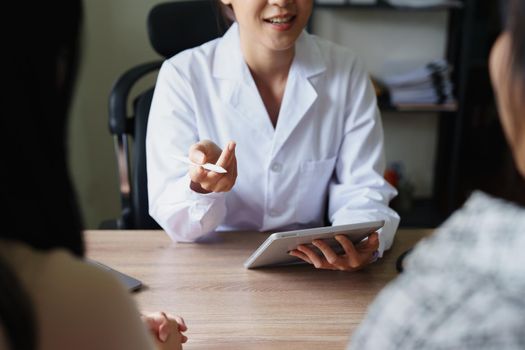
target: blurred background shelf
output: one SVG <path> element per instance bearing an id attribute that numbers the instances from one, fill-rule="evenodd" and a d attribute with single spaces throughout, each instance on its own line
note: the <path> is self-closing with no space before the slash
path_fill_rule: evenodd
<path id="1" fill-rule="evenodd" d="M 431 191 L 423 193 L 413 193 L 414 199 L 409 210 L 399 210 L 401 218 L 400 227 L 435 227 L 442 223 L 452 212 L 460 207 L 475 189 L 525 205 L 525 185 L 518 174 L 500 124 L 488 69 L 490 51 L 502 28 L 498 1 L 464 0 L 440 6 L 410 8 L 393 6 L 382 0 L 378 0 L 375 4 L 329 3 L 314 2 L 314 16 L 318 10 L 318 17 L 326 21 L 332 13 L 333 19 L 343 20 L 347 17 L 362 24 L 369 20 L 380 26 L 392 18 L 398 21 L 399 28 L 406 25 L 417 31 L 419 27 L 414 24 L 424 27 L 430 19 L 443 15 L 446 19 L 441 29 L 445 30 L 444 52 L 442 58 L 451 65 L 450 78 L 453 84 L 452 102 L 445 105 L 413 105 L 393 106 L 389 95 L 382 93 L 381 86 L 375 86 L 379 107 L 383 115 L 385 123 L 403 125 L 398 129 L 415 125 L 414 132 L 421 132 L 418 113 L 424 118 L 435 121 L 436 137 L 435 148 L 416 148 L 413 153 L 409 147 L 406 153 L 395 159 L 402 163 L 410 157 L 418 159 L 422 154 L 432 159 Z M 377 32 L 368 33 L 357 26 L 347 26 L 354 31 L 347 32 L 324 30 L 328 35 L 345 43 L 358 44 L 378 38 Z M 386 61 L 395 55 L 397 47 L 387 43 L 385 52 L 379 55 Z M 399 134 L 407 139 L 397 141 L 412 142 L 410 133 Z M 309 22 L 309 31 L 315 34 L 314 23 L 323 23 L 314 21 Z M 391 36 L 396 40 L 405 40 L 408 36 Z M 404 50 L 412 50 L 412 45 L 401 45 Z M 377 55 L 380 49 L 367 51 Z M 420 133 L 413 138 L 419 141 Z"/>
<path id="2" fill-rule="evenodd" d="M 433 154 L 428 154 L 428 157 L 434 157 L 432 175 L 431 193 L 423 198 L 414 197 L 410 210 L 400 211 L 401 220 L 400 227 L 437 227 L 456 209 L 462 204 L 464 197 L 460 192 L 459 183 L 465 122 L 465 100 L 468 92 L 467 88 L 476 88 L 468 86 L 468 70 L 472 61 L 470 39 L 473 35 L 475 14 L 478 5 L 476 0 L 450 1 L 443 5 L 426 7 L 401 7 L 393 6 L 383 0 L 379 0 L 373 4 L 339 3 L 329 3 L 314 1 L 314 12 L 336 11 L 370 10 L 367 12 L 394 11 L 400 20 L 405 12 L 408 19 L 413 17 L 417 14 L 421 24 L 425 23 L 425 16 L 438 11 L 446 15 L 447 20 L 445 24 L 446 38 L 443 58 L 452 68 L 450 78 L 453 86 L 452 101 L 441 104 L 414 104 L 392 105 L 390 91 L 385 92 L 378 80 L 372 77 L 378 98 L 378 105 L 383 115 L 393 114 L 428 115 L 437 116 L 436 147 Z M 377 21 L 378 17 L 372 14 L 363 12 L 363 18 L 373 18 Z M 477 66 L 486 61 L 486 56 L 476 60 Z M 312 20 L 309 24 L 309 31 L 315 33 Z M 424 148 L 418 152 L 427 152 Z M 334 35 L 345 35 L 334 32 Z M 385 54 L 385 60 L 389 57 Z"/>
<path id="3" fill-rule="evenodd" d="M 399 6 L 394 6 L 385 1 L 379 0 L 373 4 L 367 4 L 351 3 L 347 2 L 343 3 L 338 3 L 334 1 L 334 3 L 326 2 L 321 2 L 315 1 L 313 6 L 318 8 L 337 9 L 379 9 L 383 10 L 404 11 L 428 11 L 450 9 L 459 9 L 463 8 L 463 3 L 459 1 L 448 2 L 448 3 L 442 5 L 430 6 L 417 7 Z"/>
<path id="4" fill-rule="evenodd" d="M 391 113 L 401 112 L 404 113 L 423 113 L 427 112 L 432 113 L 454 113 L 458 111 L 458 106 L 456 102 L 452 103 L 442 104 L 432 104 L 418 105 L 414 104 L 408 105 L 392 105 L 388 103 L 383 103 L 379 102 L 379 107 L 381 111 Z"/>
<path id="5" fill-rule="evenodd" d="M 442 209 L 441 211 L 433 198 L 418 198 L 413 201 L 411 209 L 407 211 L 397 210 L 401 218 L 400 227 L 407 228 L 436 228 L 446 219 L 446 215 L 444 215 Z"/>

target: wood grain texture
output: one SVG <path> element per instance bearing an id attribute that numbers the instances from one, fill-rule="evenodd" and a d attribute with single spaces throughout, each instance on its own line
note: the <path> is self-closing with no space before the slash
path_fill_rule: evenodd
<path id="1" fill-rule="evenodd" d="M 431 234 L 432 230 L 400 230 L 397 234 L 393 248 L 378 262 L 359 272 L 321 271 L 308 266 L 279 267 L 254 270 L 246 270 L 242 263 L 269 234 L 250 232 L 227 232 L 210 234 L 200 243 L 173 243 L 163 231 L 86 231 L 87 256 L 141 280 L 147 286 L 133 295 L 141 311 L 164 311 L 183 316 L 189 328 L 187 335 L 190 339 L 184 349 L 344 349 L 352 333 L 364 317 L 367 307 L 381 289 L 396 276 L 395 260 L 402 252 L 411 247 L 423 237 Z"/>

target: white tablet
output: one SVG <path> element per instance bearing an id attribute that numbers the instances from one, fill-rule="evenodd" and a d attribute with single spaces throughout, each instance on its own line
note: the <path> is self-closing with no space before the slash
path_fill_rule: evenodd
<path id="1" fill-rule="evenodd" d="M 295 263 L 303 261 L 295 257 L 289 255 L 288 252 L 294 249 L 301 244 L 309 246 L 315 250 L 319 250 L 310 243 L 316 239 L 323 239 L 339 254 L 342 250 L 340 244 L 335 240 L 334 236 L 340 234 L 346 235 L 353 243 L 357 243 L 379 229 L 384 225 L 384 221 L 374 221 L 372 222 L 367 222 L 344 225 L 323 227 L 274 233 L 269 236 L 245 262 L 244 266 L 248 269 L 256 268 L 266 266 L 271 266 Z"/>

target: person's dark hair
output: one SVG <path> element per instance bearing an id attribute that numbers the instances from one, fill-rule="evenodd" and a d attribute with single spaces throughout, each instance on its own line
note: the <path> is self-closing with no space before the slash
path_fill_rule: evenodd
<path id="1" fill-rule="evenodd" d="M 15 2 L 8 14 L 17 25 L 10 33 L 5 33 L 6 41 L 3 45 L 4 56 L 7 60 L 2 81 L 6 91 L 3 96 L 7 102 L 2 112 L 1 163 L 0 187 L 2 201 L 0 238 L 21 241 L 35 248 L 45 250 L 60 247 L 65 248 L 78 256 L 84 256 L 81 219 L 67 165 L 67 117 L 76 77 L 79 52 L 79 38 L 82 13 L 81 0 L 63 0 L 50 2 L 23 3 Z"/>
<path id="2" fill-rule="evenodd" d="M 514 77 L 519 79 L 520 85 L 525 85 L 525 1 L 519 0 L 508 0 L 508 4 L 504 4 L 504 11 L 506 11 L 506 28 L 510 34 L 512 42 L 512 51 L 510 59 Z"/>
<path id="3" fill-rule="evenodd" d="M 0 291 L 0 325 L 3 329 L 9 349 L 24 350 L 29 350 L 36 349 L 37 337 L 37 332 L 35 319 L 30 299 L 9 265 L 0 257 Z"/>
<path id="4" fill-rule="evenodd" d="M 215 0 L 217 11 L 218 16 L 217 20 L 219 28 L 220 31 L 224 32 L 232 25 L 235 20 L 235 16 L 232 8 L 229 6 L 222 3 L 221 0 Z"/>

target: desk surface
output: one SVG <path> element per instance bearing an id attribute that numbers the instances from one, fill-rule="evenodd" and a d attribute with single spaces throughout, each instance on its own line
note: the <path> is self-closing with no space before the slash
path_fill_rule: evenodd
<path id="1" fill-rule="evenodd" d="M 190 339 L 184 349 L 344 349 L 351 335 L 365 315 L 367 307 L 383 286 L 397 275 L 395 268 L 395 260 L 402 252 L 411 247 L 421 238 L 430 234 L 432 230 L 399 230 L 393 247 L 381 260 L 362 271 L 352 273 L 346 272 L 316 270 L 309 266 L 280 267 L 255 270 L 245 270 L 242 263 L 268 235 L 263 233 L 239 232 L 212 234 L 201 244 L 173 243 L 163 231 L 86 231 L 87 256 L 143 281 L 146 287 L 133 295 L 141 311 L 165 311 L 183 316 L 189 328 L 187 335 Z"/>

